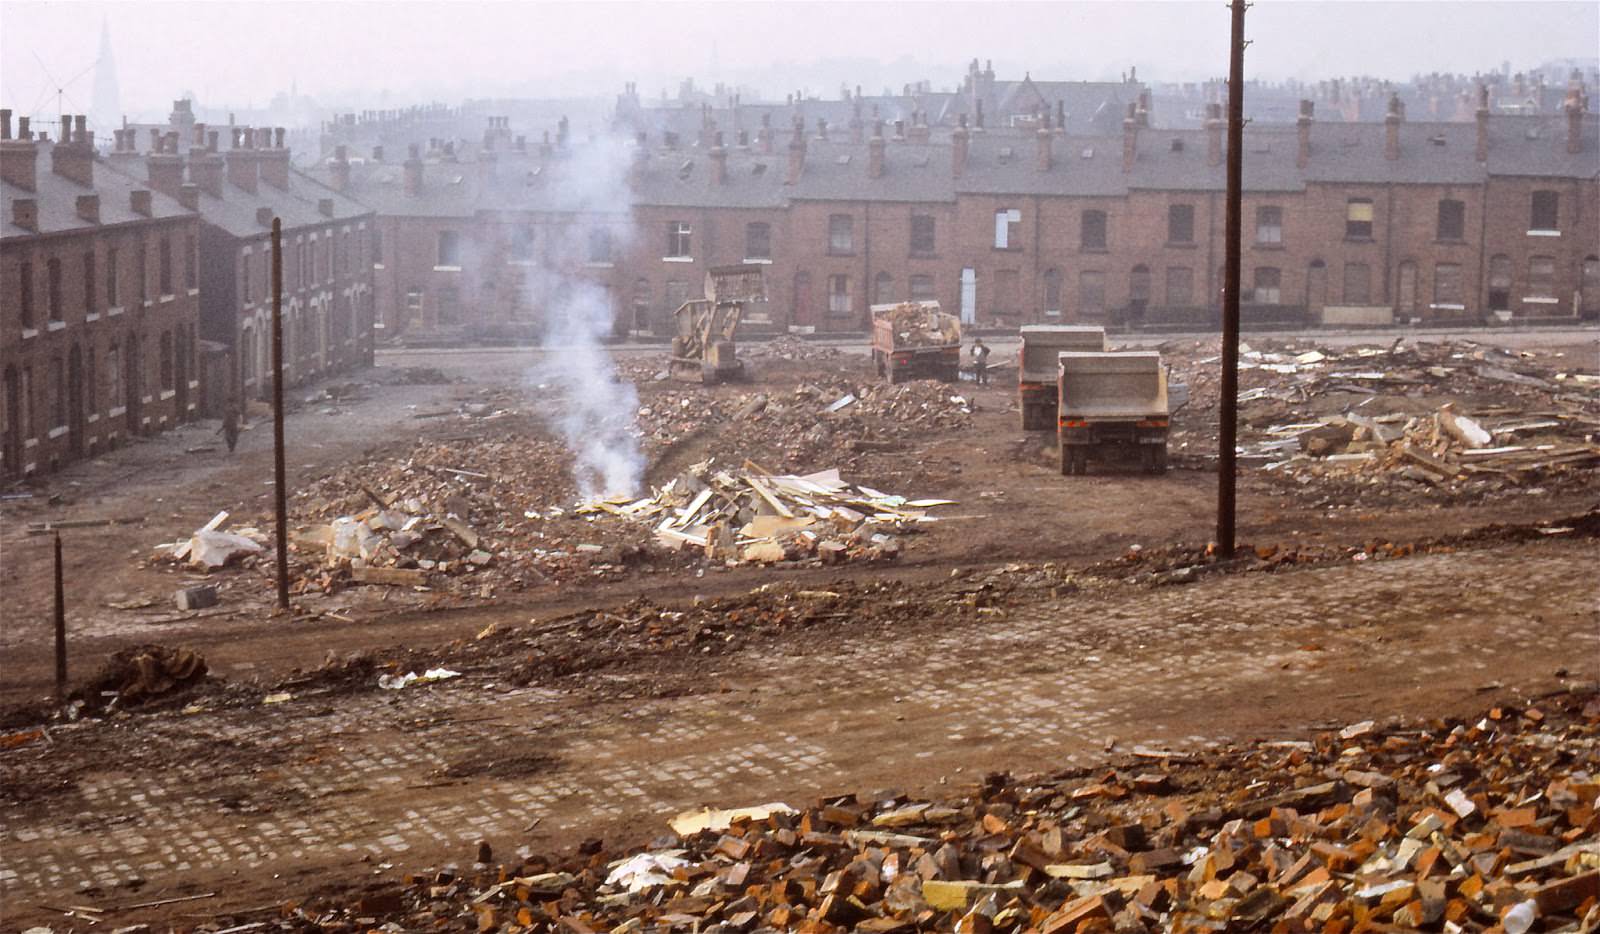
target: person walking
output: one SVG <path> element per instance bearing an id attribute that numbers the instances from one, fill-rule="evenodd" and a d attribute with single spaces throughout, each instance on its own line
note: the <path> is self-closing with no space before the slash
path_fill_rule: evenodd
<path id="1" fill-rule="evenodd" d="M 238 441 L 240 432 L 238 406 L 231 400 L 226 404 L 221 426 L 219 430 L 224 436 L 227 447 L 230 454 L 234 452 Z"/>
<path id="2" fill-rule="evenodd" d="M 971 352 L 975 381 L 979 385 L 988 385 L 987 362 L 991 350 L 979 338 L 974 340 Z"/>

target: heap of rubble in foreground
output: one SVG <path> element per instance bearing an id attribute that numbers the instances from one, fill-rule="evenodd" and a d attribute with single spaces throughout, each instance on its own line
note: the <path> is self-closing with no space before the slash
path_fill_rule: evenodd
<path id="1" fill-rule="evenodd" d="M 1265 742 L 1180 754 L 1138 749 L 1116 764 L 1025 781 L 994 774 L 949 800 L 926 801 L 891 792 L 823 799 L 800 811 L 782 805 L 678 815 L 675 833 L 646 848 L 608 853 L 594 840 L 572 855 L 493 866 L 491 842 L 481 843 L 476 868 L 411 874 L 399 885 L 374 885 L 338 904 L 310 904 L 290 910 L 284 922 L 329 930 L 456 930 L 631 934 L 635 932 L 864 932 L 955 931 L 961 934 L 1248 930 L 1349 932 L 1366 930 L 1509 931 L 1593 930 L 1600 921 L 1600 696 L 1587 686 L 1518 708 L 1496 707 L 1474 721 L 1366 722 L 1316 734 L 1311 741 Z"/>

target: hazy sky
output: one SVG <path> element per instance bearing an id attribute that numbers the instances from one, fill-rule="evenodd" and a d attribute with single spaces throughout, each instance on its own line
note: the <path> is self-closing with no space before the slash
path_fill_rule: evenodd
<path id="1" fill-rule="evenodd" d="M 614 94 L 623 80 L 637 80 L 649 96 L 689 75 L 706 87 L 716 80 L 746 83 L 777 96 L 798 85 L 833 97 L 842 81 L 873 91 L 926 77 L 939 89 L 959 80 L 964 61 L 991 57 L 1000 76 L 1115 77 L 1132 64 L 1149 80 L 1191 80 L 1226 72 L 1227 11 L 1222 0 L 1174 2 L 896 2 L 892 3 L 698 2 L 608 3 L 366 2 L 259 0 L 252 2 L 48 2 L 0 0 L 0 100 L 21 112 L 52 116 L 59 86 L 68 112 L 88 110 L 102 19 L 109 25 L 125 112 L 163 116 L 175 96 L 191 89 L 206 106 L 260 106 L 293 82 L 321 103 L 375 106 L 382 91 L 397 105 L 425 98 L 455 102 L 464 96 Z M 1261 0 L 1250 9 L 1247 69 L 1254 76 L 1315 78 L 1362 73 L 1402 79 L 1418 72 L 1483 70 L 1509 60 L 1516 69 L 1563 57 L 1594 57 L 1600 41 L 1600 2 L 1302 2 Z"/>

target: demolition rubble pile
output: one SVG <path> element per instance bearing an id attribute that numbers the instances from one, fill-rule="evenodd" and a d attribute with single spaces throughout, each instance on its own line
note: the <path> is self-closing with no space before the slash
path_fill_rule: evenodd
<path id="1" fill-rule="evenodd" d="M 724 470 L 709 461 L 696 465 L 649 497 L 633 501 L 622 498 L 591 502 L 579 508 L 579 515 L 603 514 L 652 525 L 657 543 L 672 549 L 700 549 L 710 561 L 733 563 L 774 563 L 815 558 L 828 565 L 860 558 L 896 558 L 901 547 L 898 535 L 932 519 L 926 510 L 950 501 L 931 499 L 914 500 L 844 483 L 836 469 L 804 476 L 774 475 L 748 464 L 741 470 Z"/>
<path id="2" fill-rule="evenodd" d="M 992 774 L 946 800 L 921 800 L 893 791 L 823 798 L 800 810 L 782 803 L 684 812 L 649 848 L 610 852 L 596 839 L 565 856 L 533 856 L 494 866 L 494 840 L 478 843 L 474 868 L 414 872 L 393 885 L 370 883 L 357 901 L 293 906 L 286 913 L 330 932 L 372 927 L 382 919 L 404 928 L 632 934 L 646 931 L 971 932 L 1062 934 L 1067 932 L 1440 930 L 1447 931 L 1592 931 L 1600 921 L 1600 781 L 1593 772 L 1600 747 L 1600 701 L 1591 688 L 1516 707 L 1501 705 L 1469 721 L 1361 722 L 1296 740 L 1221 747 L 1190 755 L 1138 748 L 1118 763 L 1027 780 Z"/>
<path id="3" fill-rule="evenodd" d="M 941 346 L 960 342 L 960 332 L 958 320 L 955 316 L 934 310 L 915 302 L 906 302 L 874 313 L 876 320 L 887 320 L 893 335 L 895 347 Z"/>
<path id="4" fill-rule="evenodd" d="M 1269 352 L 1242 346 L 1240 365 L 1241 459 L 1300 485 L 1314 480 L 1349 486 L 1358 497 L 1363 489 L 1433 489 L 1442 494 L 1475 495 L 1495 490 L 1589 481 L 1600 460 L 1600 379 L 1549 353 L 1513 352 L 1465 341 L 1435 342 L 1398 340 L 1387 346 L 1330 350 L 1287 345 Z M 1217 396 L 1215 357 L 1203 357 L 1184 367 L 1195 404 L 1188 415 L 1176 417 L 1175 445 L 1187 455 L 1203 455 L 1215 446 L 1204 425 L 1184 422 L 1210 417 Z"/>
<path id="5" fill-rule="evenodd" d="M 812 343 L 790 335 L 782 335 L 765 342 L 753 344 L 747 352 L 748 357 L 759 359 L 770 359 L 805 362 L 823 360 L 834 360 L 843 356 L 843 351 L 836 347 Z"/>

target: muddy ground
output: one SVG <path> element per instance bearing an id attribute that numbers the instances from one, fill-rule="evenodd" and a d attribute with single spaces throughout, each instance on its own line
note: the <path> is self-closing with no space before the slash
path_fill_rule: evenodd
<path id="1" fill-rule="evenodd" d="M 1474 646 L 1449 646 L 1448 618 L 1471 617 L 1484 634 L 1510 624 L 1471 590 L 1477 575 L 1520 577 L 1538 592 L 1536 568 L 1579 568 L 1597 553 L 1585 515 L 1600 499 L 1589 474 L 1462 494 L 1424 484 L 1395 484 L 1376 505 L 1352 506 L 1341 487 L 1249 470 L 1240 477 L 1240 537 L 1255 558 L 1207 572 L 1217 477 L 1197 454 L 1160 477 L 1107 468 L 1076 478 L 1060 477 L 1049 439 L 1022 434 L 1004 372 L 993 385 L 911 388 L 900 412 L 887 405 L 818 434 L 807 406 L 871 388 L 865 357 L 812 350 L 808 359 L 751 356 L 752 382 L 707 388 L 643 379 L 640 405 L 674 415 L 650 419 L 645 444 L 655 485 L 705 458 L 748 458 L 775 472 L 840 468 L 848 480 L 902 495 L 954 500 L 936 522 L 905 533 L 897 560 L 728 567 L 651 547 L 646 530 L 565 516 L 536 522 L 535 532 L 602 551 L 540 560 L 537 575 L 513 561 L 433 576 L 427 590 L 353 584 L 298 550 L 294 614 L 271 614 L 270 560 L 207 574 L 151 556 L 226 508 L 234 526 L 270 527 L 270 430 L 259 421 L 229 457 L 211 425 L 193 426 L 69 469 L 4 502 L 0 578 L 7 604 L 0 686 L 8 735 L 24 735 L 42 718 L 52 683 L 48 536 L 28 536 L 26 522 L 103 518 L 129 521 L 64 531 L 73 684 L 85 684 L 114 651 L 142 644 L 189 647 L 205 658 L 208 675 L 141 710 L 57 732 L 47 753 L 32 741 L 4 751 L 8 852 L 24 838 L 34 874 L 4 878 L 8 892 L 46 900 L 90 888 L 101 907 L 226 888 L 233 909 L 303 895 L 326 870 L 361 875 L 352 851 L 312 846 L 253 865 L 219 857 L 121 873 L 74 866 L 70 846 L 143 821 L 135 804 L 103 810 L 82 792 L 100 782 L 182 782 L 197 769 L 252 778 L 208 783 L 179 819 L 219 833 L 246 813 L 317 822 L 326 792 L 275 779 L 334 757 L 320 744 L 309 752 L 283 732 L 381 709 L 399 716 L 369 727 L 399 737 L 500 715 L 492 694 L 404 712 L 374 689 L 377 675 L 444 665 L 538 699 L 539 744 L 496 751 L 488 727 L 456 736 L 411 780 L 363 787 L 360 769 L 342 779 L 364 813 L 387 814 L 420 800 L 437 809 L 476 789 L 577 780 L 622 760 L 658 757 L 661 739 L 626 740 L 641 704 L 657 719 L 727 718 L 728 740 L 754 723 L 804 738 L 805 725 L 849 723 L 863 699 L 817 675 L 787 681 L 778 708 L 759 698 L 774 658 L 796 672 L 894 640 L 892 681 L 921 677 L 924 640 L 939 640 L 939 671 L 986 670 L 986 620 L 1064 619 L 1063 601 L 1084 600 L 1079 659 L 1048 659 L 1042 671 L 1078 664 L 1098 645 L 1143 659 L 1147 644 L 1121 646 L 1108 620 L 1127 616 L 1157 634 L 1175 610 L 1161 594 L 1194 580 L 1206 596 L 1182 618 L 1225 619 L 1230 579 L 1256 581 L 1290 612 L 1261 614 L 1260 626 L 1278 626 L 1316 592 L 1315 617 L 1348 591 L 1374 620 L 1393 606 L 1438 672 L 1390 696 L 1369 682 L 1402 672 L 1334 620 L 1293 636 L 1294 648 L 1360 681 L 1264 695 L 1256 678 L 1223 678 L 1204 706 L 1161 704 L 1158 728 L 1138 706 L 1064 744 L 954 742 L 946 719 L 870 731 L 808 780 L 804 761 L 755 779 L 731 770 L 657 782 L 629 806 L 599 806 L 583 795 L 541 809 L 542 845 L 565 845 L 592 833 L 649 835 L 663 806 L 877 782 L 926 786 L 959 768 L 1034 767 L 1101 749 L 1111 731 L 1171 743 L 1299 729 L 1330 717 L 1396 712 L 1459 713 L 1483 702 L 1482 691 L 1559 689 L 1563 679 L 1600 675 L 1543 643 L 1486 671 Z M 512 545 L 527 531 L 494 529 L 483 504 L 545 509 L 571 505 L 575 491 L 540 420 L 540 397 L 523 383 L 525 353 L 386 354 L 378 368 L 339 380 L 332 396 L 305 390 L 288 427 L 296 525 L 309 526 L 365 497 L 350 482 L 432 452 L 436 464 L 496 477 L 465 485 L 480 524 Z M 1592 589 L 1544 587 L 1551 626 L 1593 631 Z M 1550 365 L 1594 373 L 1592 335 L 1535 338 Z M 1459 605 L 1442 589 L 1409 606 L 1403 585 L 1350 571 L 1393 563 L 1402 578 L 1454 580 L 1462 589 Z M 194 615 L 173 608 L 172 591 L 201 580 L 219 585 L 221 605 Z M 368 858 L 449 862 L 465 844 L 443 839 Z M 736 415 L 756 393 L 792 407 L 756 427 Z M 1197 405 L 1174 420 L 1185 439 L 1204 438 L 1212 413 Z M 660 360 L 651 352 L 620 352 L 626 373 L 652 377 Z M 217 907 L 147 909 L 138 919 L 198 920 Z M 328 838 L 366 845 L 365 831 L 328 816 Z M 1133 667 L 1118 680 L 1130 693 L 1161 668 Z M 870 752 L 890 739 L 902 756 L 893 767 Z M 67 842 L 40 850 L 38 831 L 49 826 Z M 1406 404 L 1422 408 L 1448 401 L 1416 390 Z M 588 757 L 598 738 L 616 744 L 608 759 Z M 646 551 L 624 562 L 617 550 L 632 542 Z M 1198 368 L 1205 348 L 1180 350 Z"/>

